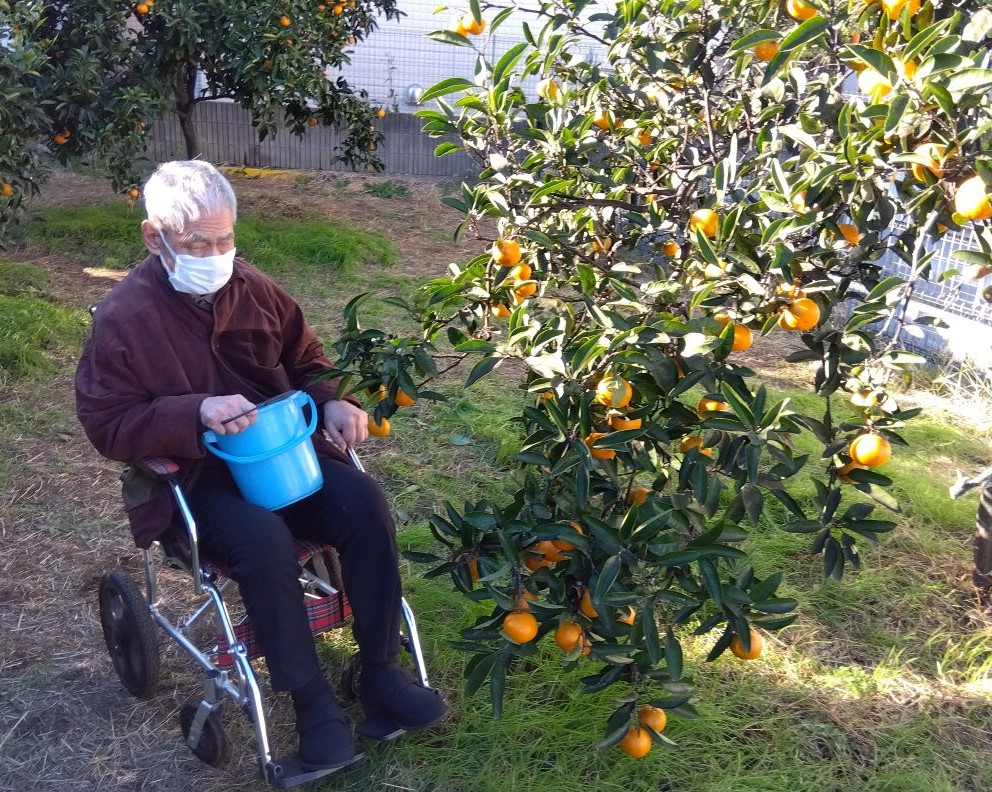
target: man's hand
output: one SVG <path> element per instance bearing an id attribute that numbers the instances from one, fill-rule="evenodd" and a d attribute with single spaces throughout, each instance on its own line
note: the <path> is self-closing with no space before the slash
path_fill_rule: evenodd
<path id="1" fill-rule="evenodd" d="M 333 443 L 343 450 L 347 446 L 356 446 L 366 440 L 368 435 L 368 415 L 364 410 L 346 401 L 331 400 L 323 404 L 324 429 Z"/>
<path id="2" fill-rule="evenodd" d="M 200 403 L 199 416 L 202 423 L 219 435 L 235 434 L 246 429 L 257 420 L 257 411 L 253 410 L 254 404 L 241 395 L 207 397 Z M 247 411 L 252 411 L 227 423 L 222 422 Z"/>

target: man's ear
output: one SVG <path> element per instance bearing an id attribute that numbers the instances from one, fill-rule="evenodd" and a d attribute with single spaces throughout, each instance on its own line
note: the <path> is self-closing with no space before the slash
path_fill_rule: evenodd
<path id="1" fill-rule="evenodd" d="M 161 255 L 165 260 L 169 258 L 168 253 L 164 248 L 158 229 L 147 219 L 142 221 L 140 228 L 143 241 L 148 251 L 154 255 Z"/>

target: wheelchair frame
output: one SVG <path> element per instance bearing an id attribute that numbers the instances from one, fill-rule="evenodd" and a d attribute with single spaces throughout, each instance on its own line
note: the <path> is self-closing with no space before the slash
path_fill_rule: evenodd
<path id="1" fill-rule="evenodd" d="M 261 774 L 268 783 L 278 788 L 288 788 L 315 781 L 342 768 L 304 769 L 297 758 L 274 759 L 270 745 L 261 692 L 252 666 L 249 648 L 239 636 L 224 601 L 224 594 L 233 582 L 212 565 L 201 563 L 197 525 L 177 477 L 178 466 L 169 459 L 145 459 L 141 467 L 169 485 L 187 536 L 189 559 L 160 540 L 142 551 L 147 591 L 143 595 L 129 575 L 119 568 L 104 574 L 100 586 L 100 615 L 106 642 L 118 675 L 131 693 L 139 698 L 151 698 L 157 685 L 159 662 L 156 624 L 199 664 L 204 674 L 202 696 L 198 705 L 187 704 L 180 712 L 181 727 L 188 746 L 202 760 L 217 767 L 225 763 L 231 751 L 220 716 L 226 701 L 231 700 L 250 717 L 254 731 Z M 175 625 L 160 611 L 154 545 L 159 544 L 166 564 L 192 574 L 194 594 L 207 597 L 191 614 Z M 330 548 L 308 543 L 308 556 L 300 555 L 301 577 L 306 598 L 317 599 L 316 591 L 324 593 L 320 603 L 336 597 L 340 617 L 314 629 L 315 634 L 343 622 L 347 616 L 345 594 L 334 587 L 322 554 Z M 426 689 L 429 685 L 414 614 L 405 599 L 401 597 L 402 646 L 410 652 L 419 680 Z M 220 639 L 222 635 L 227 648 L 220 644 L 204 652 L 190 639 L 189 632 L 211 613 Z M 386 740 L 400 736 L 402 729 L 368 736 Z M 347 449 L 352 464 L 364 473 L 364 468 L 352 448 Z M 232 660 L 229 671 L 216 662 L 225 652 Z M 311 558 L 314 562 L 314 572 L 302 567 Z M 248 624 L 246 616 L 237 626 Z"/>

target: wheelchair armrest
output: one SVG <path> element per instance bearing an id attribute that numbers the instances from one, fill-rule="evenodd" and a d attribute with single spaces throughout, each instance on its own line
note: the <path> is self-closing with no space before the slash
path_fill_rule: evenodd
<path id="1" fill-rule="evenodd" d="M 148 457 L 137 462 L 138 467 L 158 480 L 168 481 L 173 479 L 179 471 L 179 467 L 177 463 L 166 457 Z"/>

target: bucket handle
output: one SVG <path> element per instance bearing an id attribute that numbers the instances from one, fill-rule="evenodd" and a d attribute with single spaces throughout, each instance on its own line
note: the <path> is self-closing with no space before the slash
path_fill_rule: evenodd
<path id="1" fill-rule="evenodd" d="M 212 429 L 203 433 L 202 438 L 206 449 L 219 458 L 226 461 L 241 464 L 249 464 L 265 460 L 287 451 L 314 433 L 316 429 L 318 413 L 316 405 L 311 396 L 303 391 L 296 391 L 290 398 L 301 407 L 309 405 L 311 414 L 310 420 L 304 433 L 289 440 L 278 448 L 262 453 L 245 457 L 234 456 L 223 451 L 214 445 L 217 441 L 217 435 Z"/>

